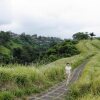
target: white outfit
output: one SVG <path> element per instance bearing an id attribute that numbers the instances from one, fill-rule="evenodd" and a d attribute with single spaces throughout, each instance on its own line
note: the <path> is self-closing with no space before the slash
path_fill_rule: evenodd
<path id="1" fill-rule="evenodd" d="M 66 66 L 65 68 L 66 74 L 70 74 L 71 72 L 71 66 Z"/>
<path id="2" fill-rule="evenodd" d="M 67 76 L 67 84 L 68 84 L 70 80 L 71 70 L 71 66 L 66 66 L 65 69 Z"/>

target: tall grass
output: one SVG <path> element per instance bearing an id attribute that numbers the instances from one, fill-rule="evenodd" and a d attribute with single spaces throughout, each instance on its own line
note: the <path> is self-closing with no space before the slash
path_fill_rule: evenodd
<path id="1" fill-rule="evenodd" d="M 70 62 L 70 60 L 73 66 L 73 68 L 77 66 L 83 59 L 84 61 L 84 57 L 86 56 L 78 55 L 73 57 L 67 58 L 65 58 L 58 60 L 57 61 L 47 65 L 43 66 L 37 68 L 32 66 L 30 67 L 18 66 L 18 65 L 14 67 L 0 67 L 0 87 L 1 85 L 0 90 L 1 88 L 0 94 L 4 93 L 4 91 L 7 91 L 11 93 L 8 93 L 14 95 L 10 97 L 16 96 L 19 97 L 19 96 L 28 95 L 34 93 L 38 93 L 42 91 L 43 91 L 56 83 L 57 83 L 65 79 L 64 70 L 64 69 L 66 62 Z M 0 100 L 2 100 L 1 98 Z"/>
<path id="2" fill-rule="evenodd" d="M 60 82 L 65 79 L 64 70 L 64 68 L 67 62 L 73 63 L 72 64 L 73 69 L 79 65 L 83 61 L 90 56 L 97 52 L 97 49 L 90 43 L 87 42 L 89 41 L 81 41 L 77 46 L 82 53 L 79 55 L 74 55 L 76 56 L 61 59 L 46 65 L 43 65 L 39 67 L 35 67 L 32 65 L 26 67 L 26 66 L 16 64 L 14 65 L 2 66 L 1 64 L 0 71 L 0 100 L 6 100 L 5 97 L 11 98 L 10 99 L 11 100 L 13 100 L 14 97 L 20 97 L 29 95 L 33 93 L 34 94 L 39 93 L 47 89 L 51 86 L 52 86 L 57 83 Z M 84 49 L 83 51 L 82 46 L 83 44 Z M 91 52 L 88 51 L 91 50 Z M 95 51 L 95 52 L 93 51 L 94 49 Z M 92 49 L 91 47 L 92 45 Z"/>
<path id="3" fill-rule="evenodd" d="M 97 54 L 92 58 L 91 59 L 87 65 L 86 66 L 82 74 L 82 75 L 79 80 L 72 85 L 70 90 L 68 94 L 67 94 L 65 99 L 68 100 L 100 100 L 100 55 L 99 50 L 100 44 L 99 46 L 98 41 L 95 40 L 94 42 L 92 41 L 91 45 L 94 44 L 95 46 L 91 48 L 94 48 L 97 52 Z"/>

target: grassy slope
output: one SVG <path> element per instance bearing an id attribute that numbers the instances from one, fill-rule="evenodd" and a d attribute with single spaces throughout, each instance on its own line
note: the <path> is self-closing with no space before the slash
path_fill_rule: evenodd
<path id="1" fill-rule="evenodd" d="M 5 47 L 1 45 L 0 46 L 0 53 L 8 55 L 10 54 L 10 50 Z"/>
<path id="2" fill-rule="evenodd" d="M 7 42 L 9 43 L 5 45 L 10 46 L 8 47 L 1 45 L 0 46 L 0 53 L 2 54 L 6 54 L 4 55 L 10 56 L 11 52 L 11 49 L 19 47 L 21 48 L 23 46 L 20 44 L 18 44 L 13 41 L 9 41 L 11 42 Z"/>
<path id="3" fill-rule="evenodd" d="M 33 93 L 37 93 L 42 91 L 53 85 L 58 82 L 62 81 L 65 77 L 64 73 L 64 69 L 66 62 L 71 62 L 74 69 L 77 65 L 78 65 L 85 59 L 90 55 L 97 52 L 99 50 L 96 48 L 90 43 L 92 41 L 81 41 L 77 46 L 82 53 L 80 55 L 72 56 L 74 57 L 65 58 L 61 59 L 47 65 L 42 66 L 38 68 L 33 67 L 32 65 L 27 67 L 19 65 L 9 65 L 6 67 L 5 65 L 5 68 L 1 66 L 0 69 L 0 90 L 1 88 L 0 95 L 0 100 L 5 100 L 4 98 L 6 97 L 11 99 L 14 96 L 21 97 L 19 96 L 28 95 Z M 98 43 L 100 42 L 96 40 L 92 42 L 94 43 Z"/>
<path id="4" fill-rule="evenodd" d="M 69 95 L 66 96 L 66 100 L 100 100 L 100 52 L 99 54 L 100 46 L 100 41 L 95 40 L 91 42 L 86 43 L 92 45 L 87 47 L 88 48 L 89 48 L 90 53 L 92 49 L 93 52 L 96 52 L 96 54 L 89 62 L 86 66 L 81 77 L 80 78 L 73 86 L 72 84 L 71 90 L 69 94 Z"/>

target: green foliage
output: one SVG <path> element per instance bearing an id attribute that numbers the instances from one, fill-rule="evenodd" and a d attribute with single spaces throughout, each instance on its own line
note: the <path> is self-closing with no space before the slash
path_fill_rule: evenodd
<path id="1" fill-rule="evenodd" d="M 72 64 L 73 69 L 79 65 L 85 59 L 91 55 L 95 53 L 93 52 L 92 52 L 94 49 L 97 53 L 98 51 L 99 50 L 90 43 L 94 43 L 98 45 L 99 46 L 97 43 L 100 43 L 96 40 L 94 41 L 84 41 L 80 42 L 77 44 L 77 48 L 81 48 L 81 44 L 84 48 L 84 50 L 80 49 L 82 52 L 81 54 L 66 58 L 64 58 L 57 60 L 56 61 L 46 65 L 42 65 L 39 67 L 38 68 L 32 65 L 24 65 L 12 64 L 6 65 L 2 67 L 1 65 L 0 70 L 0 74 L 2 86 L 0 94 L 2 97 L 3 98 L 7 97 L 4 95 L 5 94 L 5 90 L 8 94 L 8 91 L 11 99 L 9 100 L 12 100 L 12 97 L 21 97 L 32 94 L 33 93 L 39 93 L 52 86 L 56 83 L 60 82 L 65 79 L 65 75 L 64 70 L 66 63 L 68 62 Z M 96 92 L 93 93 L 99 93 L 100 89 L 99 88 L 99 84 L 98 86 L 96 85 L 100 83 L 99 82 L 96 78 L 96 80 L 92 82 L 94 90 L 96 89 Z M 81 91 L 86 89 L 88 85 L 84 85 L 83 83 L 82 87 L 80 84 Z M 76 95 L 78 95 L 76 90 L 74 90 Z M 95 74 L 99 75 L 99 71 Z M 91 49 L 91 54 L 89 50 Z M 89 49 L 87 47 L 88 45 Z M 84 79 L 84 78 L 85 77 L 81 78 Z M 91 79 L 93 79 L 92 76 Z M 87 79 L 86 82 L 88 82 Z M 91 85 L 90 82 L 89 85 Z M 1 94 L 4 93 L 4 94 L 3 95 Z M 95 64 L 94 61 L 93 63 Z M 65 42 L 64 44 L 66 44 Z M 1 98 L 0 100 L 2 100 Z"/>
<path id="2" fill-rule="evenodd" d="M 28 35 L 24 33 L 23 33 L 19 35 L 11 32 L 7 32 L 1 31 L 0 34 L 0 62 L 3 63 L 7 63 L 5 64 L 11 63 L 15 63 L 26 64 L 40 62 L 42 59 L 46 51 L 50 48 L 59 43 L 63 41 L 64 40 L 58 39 L 60 38 L 49 37 L 45 37 L 34 35 L 30 36 L 32 35 Z"/>
<path id="3" fill-rule="evenodd" d="M 9 41 L 10 41 L 11 37 L 11 33 L 9 32 L 0 31 L 0 45 L 3 44 L 4 44 Z"/>
<path id="4" fill-rule="evenodd" d="M 73 40 L 65 40 L 65 41 L 63 41 L 62 43 L 58 44 L 47 50 L 46 54 L 45 55 L 44 58 L 46 58 L 46 62 L 50 62 L 50 61 L 53 61 L 63 57 L 68 57 L 79 54 L 80 52 L 78 50 L 75 46 L 78 43 L 76 41 L 73 41 Z M 46 57 L 47 57 L 47 58 Z"/>
<path id="5" fill-rule="evenodd" d="M 25 64 L 36 63 L 38 62 L 42 64 L 54 61 L 63 57 L 69 57 L 73 55 L 79 54 L 79 52 L 75 46 L 78 42 L 77 41 L 69 40 L 62 40 L 58 38 L 49 37 L 45 37 L 34 35 L 30 36 L 32 35 L 27 35 L 24 33 L 23 33 L 20 35 L 15 34 L 11 32 L 5 32 L 3 31 L 0 33 L 1 35 L 2 40 L 6 41 L 5 42 L 5 46 L 4 44 L 0 45 L 4 47 L 4 50 L 8 51 L 4 54 L 2 48 L 0 51 L 0 62 L 3 63 L 7 63 L 5 64 L 12 63 L 16 63 Z M 7 39 L 5 40 L 5 35 L 7 35 L 8 41 Z M 6 34 L 4 35 L 2 34 Z M 9 54 L 8 52 L 9 51 Z"/>
<path id="6" fill-rule="evenodd" d="M 73 36 L 74 41 L 75 40 L 85 40 L 89 38 L 89 36 L 87 32 L 86 33 L 82 32 L 79 32 L 75 34 Z"/>
<path id="7" fill-rule="evenodd" d="M 100 40 L 100 37 L 96 37 L 96 39 Z"/>
<path id="8" fill-rule="evenodd" d="M 14 96 L 10 93 L 12 92 L 3 91 L 5 92 L 0 93 L 0 100 L 14 100 Z"/>
<path id="9" fill-rule="evenodd" d="M 11 55 L 1 54 L 0 55 L 0 63 L 4 63 L 7 64 L 11 62 L 12 58 L 12 57 L 9 56 Z"/>
<path id="10" fill-rule="evenodd" d="M 3 84 L 10 81 L 11 79 L 11 74 L 8 72 L 0 71 L 0 83 L 4 83 Z"/>
<path id="11" fill-rule="evenodd" d="M 26 88 L 24 91 L 24 93 L 25 95 L 29 95 L 33 93 L 40 93 L 41 90 L 37 87 L 31 87 L 31 90 L 30 88 Z"/>
<path id="12" fill-rule="evenodd" d="M 95 50 L 92 52 L 96 51 L 96 55 L 93 57 L 91 59 L 87 65 L 86 66 L 81 76 L 78 81 L 74 83 L 71 87 L 70 91 L 69 92 L 66 96 L 66 100 L 99 100 L 100 98 L 100 70 L 99 72 L 100 68 L 100 60 L 99 62 L 100 58 L 100 52 L 99 54 L 100 46 L 98 43 L 100 43 L 98 40 L 93 40 L 93 41 L 89 43 L 94 44 L 93 46 L 95 47 L 93 49 L 91 45 L 91 50 Z"/>
<path id="13" fill-rule="evenodd" d="M 23 89 L 17 89 L 13 91 L 12 90 L 13 95 L 17 97 L 22 97 L 24 94 Z"/>
<path id="14" fill-rule="evenodd" d="M 57 60 L 59 57 L 57 58 L 58 57 L 54 55 L 50 55 L 48 58 L 48 60 L 52 62 L 53 61 Z"/>
<path id="15" fill-rule="evenodd" d="M 17 64 L 1 65 L 0 70 L 0 85 L 2 86 L 0 89 L 1 89 L 0 94 L 0 100 L 13 100 L 14 97 L 20 97 L 34 93 L 38 93 L 48 88 L 56 83 L 60 82 L 65 79 L 64 69 L 67 62 L 71 63 L 74 70 L 74 68 L 78 65 L 85 59 L 91 55 L 95 54 L 99 52 L 99 47 L 100 41 L 98 40 L 89 41 L 87 40 L 81 41 L 78 43 L 77 41 L 67 40 L 62 42 L 58 39 L 42 37 L 37 37 L 37 35 L 31 36 L 32 37 L 28 36 L 28 39 L 24 33 L 23 36 L 12 34 L 12 38 L 11 41 L 2 47 L 8 48 L 7 49 L 12 52 L 9 53 L 5 53 L 11 55 L 9 54 L 16 56 L 14 57 L 15 61 L 20 62 L 20 61 L 24 63 L 27 61 L 29 61 L 29 62 L 34 59 L 34 61 L 37 61 L 42 59 L 42 58 L 53 61 L 54 60 L 56 61 L 46 65 L 42 65 L 39 67 L 38 68 L 32 65 L 21 65 Z M 76 97 L 74 98 L 80 97 L 78 94 L 79 92 L 84 94 L 84 92 L 88 86 L 89 93 L 91 89 L 93 94 L 98 95 L 100 92 L 100 82 L 98 81 L 100 77 L 99 78 L 99 59 L 98 62 L 95 60 L 98 58 L 94 58 L 93 61 L 94 62 L 87 66 L 90 66 L 91 68 L 91 65 L 98 66 L 98 68 L 95 69 L 95 74 L 97 78 L 95 80 L 93 76 L 94 74 L 88 72 L 90 71 L 87 70 L 85 71 L 83 76 L 80 82 L 78 83 L 80 84 L 78 88 L 77 87 L 72 92 Z M 57 59 L 62 57 L 66 57 L 67 56 L 72 56 L 72 57 L 64 58 L 57 60 L 56 60 Z M 12 43 L 12 47 L 11 47 L 7 44 Z M 32 46 L 30 43 L 30 40 L 35 42 L 32 42 Z M 90 80 L 89 79 L 89 83 L 85 84 L 85 83 L 86 82 L 88 82 L 88 77 Z M 80 50 L 81 54 L 77 55 L 79 52 Z M 96 61 L 98 63 L 95 65 L 94 65 Z M 16 47 L 15 44 L 19 44 Z M 90 76 L 84 76 L 88 74 Z M 67 54 L 66 51 L 68 52 L 68 55 L 65 54 Z M 85 98 L 85 95 L 82 96 Z M 73 97 L 74 96 L 70 97 L 72 99 Z M 49 41 L 50 43 L 46 42 Z M 84 83 L 83 82 L 82 80 L 84 80 Z M 30 39 L 31 37 L 32 39 L 32 40 Z M 95 46 L 93 45 L 94 43 L 95 45 Z M 1 54 L 3 54 L 2 51 Z M 85 79 L 86 77 L 86 81 L 85 81 Z M 50 41 L 52 40 L 53 42 Z M 13 50 L 13 55 L 12 53 Z M 71 55 L 76 55 L 74 56 Z M 80 88 L 79 90 L 77 89 Z M 55 44 L 56 42 L 56 46 Z M 46 51 L 46 55 L 45 53 Z M 49 55 L 48 53 L 49 51 Z M 20 52 L 20 56 L 19 54 Z"/>
<path id="16" fill-rule="evenodd" d="M 26 77 L 28 76 L 22 75 L 18 74 L 20 75 L 15 75 L 14 77 L 15 83 L 19 86 L 24 86 L 25 88 L 25 86 L 29 85 L 30 82 L 28 78 Z"/>

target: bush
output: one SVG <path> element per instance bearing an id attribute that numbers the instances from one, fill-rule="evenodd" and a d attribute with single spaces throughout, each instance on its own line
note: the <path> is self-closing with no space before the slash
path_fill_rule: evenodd
<path id="1" fill-rule="evenodd" d="M 30 81 L 26 75 L 22 75 L 21 74 L 14 76 L 15 83 L 19 86 L 24 86 L 22 87 L 27 86 L 30 84 Z"/>
<path id="2" fill-rule="evenodd" d="M 79 54 L 80 52 L 76 47 L 76 45 L 78 42 L 71 40 L 66 40 L 62 42 L 63 43 L 58 44 L 51 48 L 47 50 L 46 54 L 45 52 L 44 60 L 48 61 L 46 62 L 51 62 L 61 58 L 64 57 L 71 57 L 71 56 Z"/>
<path id="3" fill-rule="evenodd" d="M 11 74 L 9 72 L 1 71 L 0 72 L 0 82 L 5 83 L 11 80 Z"/>
<path id="4" fill-rule="evenodd" d="M 18 97 L 22 97 L 24 94 L 23 89 L 17 89 L 13 91 L 12 91 L 14 96 Z"/>
<path id="5" fill-rule="evenodd" d="M 53 61 L 57 60 L 57 56 L 53 55 L 50 55 L 48 59 L 48 60 L 52 62 Z"/>
<path id="6" fill-rule="evenodd" d="M 89 39 L 89 36 L 86 31 L 85 33 L 83 32 L 77 32 L 79 33 L 75 33 L 73 36 L 73 39 L 76 40 L 84 40 Z"/>
<path id="7" fill-rule="evenodd" d="M 34 88 L 34 86 L 30 88 L 27 88 L 24 90 L 24 94 L 29 95 L 33 93 L 40 93 L 41 90 L 36 86 Z"/>
<path id="8" fill-rule="evenodd" d="M 14 100 L 14 96 L 10 93 L 12 92 L 3 91 L 5 92 L 0 93 L 0 100 Z"/>

